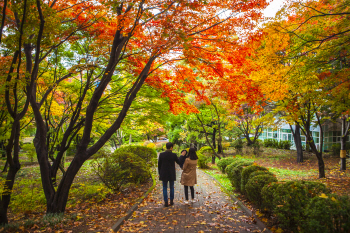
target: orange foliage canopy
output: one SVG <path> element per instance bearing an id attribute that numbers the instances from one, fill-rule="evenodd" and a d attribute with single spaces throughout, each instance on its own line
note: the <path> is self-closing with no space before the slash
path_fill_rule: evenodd
<path id="1" fill-rule="evenodd" d="M 91 37 L 95 37 L 90 44 L 95 56 L 101 56 L 107 59 L 116 30 L 122 30 L 122 35 L 131 35 L 126 45 L 122 57 L 123 63 L 122 70 L 135 76 L 139 75 L 152 53 L 157 55 L 145 83 L 162 91 L 162 96 L 170 99 L 170 110 L 174 113 L 185 112 L 196 112 L 196 108 L 186 103 L 185 93 L 194 93 L 197 100 L 203 100 L 208 101 L 205 95 L 207 89 L 215 89 L 218 95 L 230 101 L 233 107 L 245 103 L 253 104 L 262 97 L 258 88 L 249 77 L 251 72 L 255 69 L 251 64 L 248 59 L 252 52 L 252 48 L 243 41 L 259 39 L 249 35 L 262 14 L 258 13 L 268 5 L 265 0 L 244 1 L 234 0 L 194 0 L 190 1 L 178 0 L 169 0 L 165 1 L 153 0 L 142 1 L 136 0 L 128 0 L 122 5 L 118 5 L 112 1 L 101 1 L 103 16 L 90 27 L 86 29 Z"/>

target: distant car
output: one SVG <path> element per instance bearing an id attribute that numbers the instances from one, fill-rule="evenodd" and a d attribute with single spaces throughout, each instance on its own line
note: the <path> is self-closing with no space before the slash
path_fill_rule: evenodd
<path id="1" fill-rule="evenodd" d="M 157 140 L 159 141 L 168 141 L 168 139 L 164 137 L 162 137 Z"/>

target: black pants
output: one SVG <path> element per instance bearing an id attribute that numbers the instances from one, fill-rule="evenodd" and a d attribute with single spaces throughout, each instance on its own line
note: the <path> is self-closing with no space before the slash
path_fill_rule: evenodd
<path id="1" fill-rule="evenodd" d="M 185 196 L 186 200 L 188 200 L 188 187 L 190 187 L 191 193 L 191 198 L 194 199 L 194 187 L 192 186 L 184 186 Z"/>

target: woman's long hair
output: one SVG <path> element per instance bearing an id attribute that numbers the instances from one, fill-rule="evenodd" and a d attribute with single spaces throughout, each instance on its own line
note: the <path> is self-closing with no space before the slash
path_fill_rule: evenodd
<path id="1" fill-rule="evenodd" d="M 194 148 L 190 148 L 189 150 L 188 157 L 192 160 L 197 160 L 198 158 L 197 154 L 196 153 L 196 149 Z"/>
<path id="2" fill-rule="evenodd" d="M 183 154 L 181 153 L 185 151 L 187 153 L 183 156 L 187 158 L 188 157 L 188 153 L 187 150 L 183 150 L 179 153 L 181 154 Z"/>

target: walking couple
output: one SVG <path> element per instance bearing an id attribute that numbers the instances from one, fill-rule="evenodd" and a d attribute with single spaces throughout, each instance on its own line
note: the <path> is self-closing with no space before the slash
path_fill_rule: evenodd
<path id="1" fill-rule="evenodd" d="M 173 143 L 169 142 L 165 145 L 167 150 L 159 155 L 158 162 L 158 168 L 159 178 L 163 183 L 163 195 L 165 204 L 163 205 L 166 207 L 174 205 L 174 181 L 176 181 L 175 163 L 179 164 L 182 169 L 183 169 L 180 182 L 184 186 L 185 196 L 185 204 L 188 204 L 188 187 L 190 187 L 191 193 L 192 202 L 195 202 L 194 195 L 194 186 L 197 182 L 196 171 L 197 162 L 198 158 L 196 152 L 194 148 L 190 148 L 188 154 L 186 150 L 182 151 L 179 159 L 176 154 L 172 152 L 173 148 Z M 167 190 L 168 182 L 170 187 L 170 205 L 168 202 L 168 194 Z"/>

